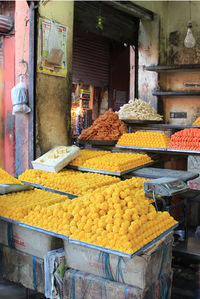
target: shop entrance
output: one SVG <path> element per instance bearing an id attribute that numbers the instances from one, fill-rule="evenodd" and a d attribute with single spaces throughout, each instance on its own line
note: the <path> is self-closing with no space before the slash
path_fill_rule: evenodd
<path id="1" fill-rule="evenodd" d="M 137 50 L 138 19 L 112 8 L 101 2 L 97 2 L 75 1 L 74 24 L 73 55 L 72 64 L 72 80 L 73 84 L 72 89 L 72 123 L 73 135 L 76 136 L 80 134 L 82 129 L 89 127 L 92 123 L 100 114 L 104 114 L 106 110 L 111 109 L 115 111 L 119 110 L 120 106 L 128 102 L 130 98 L 134 98 L 136 87 L 136 63 L 135 59 Z M 98 29 L 99 21 L 101 17 L 102 28 Z"/>

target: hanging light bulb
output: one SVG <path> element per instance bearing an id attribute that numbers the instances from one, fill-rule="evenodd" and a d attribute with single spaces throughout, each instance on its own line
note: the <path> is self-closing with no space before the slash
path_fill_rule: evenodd
<path id="1" fill-rule="evenodd" d="M 188 21 L 187 27 L 187 31 L 186 36 L 184 42 L 185 47 L 190 48 L 194 47 L 196 43 L 195 39 L 192 33 L 192 28 L 191 13 L 191 1 L 189 1 L 189 5 L 190 21 Z"/>
<path id="2" fill-rule="evenodd" d="M 185 47 L 190 48 L 194 47 L 196 43 L 195 39 L 192 33 L 192 23 L 190 20 L 187 25 L 187 32 L 184 42 Z"/>

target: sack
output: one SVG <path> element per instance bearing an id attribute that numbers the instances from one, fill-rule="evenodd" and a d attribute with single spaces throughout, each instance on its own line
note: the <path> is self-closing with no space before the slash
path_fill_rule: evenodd
<path id="1" fill-rule="evenodd" d="M 11 91 L 11 95 L 13 107 L 12 115 L 13 113 L 13 115 L 19 112 L 25 113 L 29 113 L 31 110 L 31 109 L 27 104 L 27 91 L 25 82 L 23 82 L 23 76 L 20 76 L 20 83 L 13 87 Z"/>

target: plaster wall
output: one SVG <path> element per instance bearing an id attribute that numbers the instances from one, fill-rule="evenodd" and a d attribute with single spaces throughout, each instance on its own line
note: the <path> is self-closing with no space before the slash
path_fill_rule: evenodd
<path id="1" fill-rule="evenodd" d="M 72 75 L 72 44 L 73 22 L 73 11 L 74 5 L 73 1 L 56 1 L 52 0 L 44 6 L 39 6 L 39 15 L 48 19 L 53 19 L 57 22 L 68 26 L 67 51 L 67 74 L 66 78 L 37 73 L 36 78 L 36 158 L 53 147 L 59 145 L 66 145 L 70 144 L 70 138 L 71 134 L 70 121 L 71 97 Z"/>

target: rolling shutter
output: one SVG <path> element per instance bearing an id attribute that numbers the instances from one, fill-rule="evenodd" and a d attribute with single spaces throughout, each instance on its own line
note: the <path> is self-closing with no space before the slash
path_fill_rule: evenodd
<path id="1" fill-rule="evenodd" d="M 6 33 L 6 34 L 10 33 L 13 28 L 14 22 L 13 23 L 13 18 L 8 16 L 0 15 L 0 34 L 2 33 Z"/>
<path id="2" fill-rule="evenodd" d="M 79 34 L 75 34 L 74 38 L 73 47 L 73 55 L 72 66 L 73 74 L 72 76 L 73 82 L 82 83 L 89 85 L 93 85 L 97 87 L 103 87 L 109 85 L 109 42 L 106 38 L 89 33 L 83 33 Z"/>

